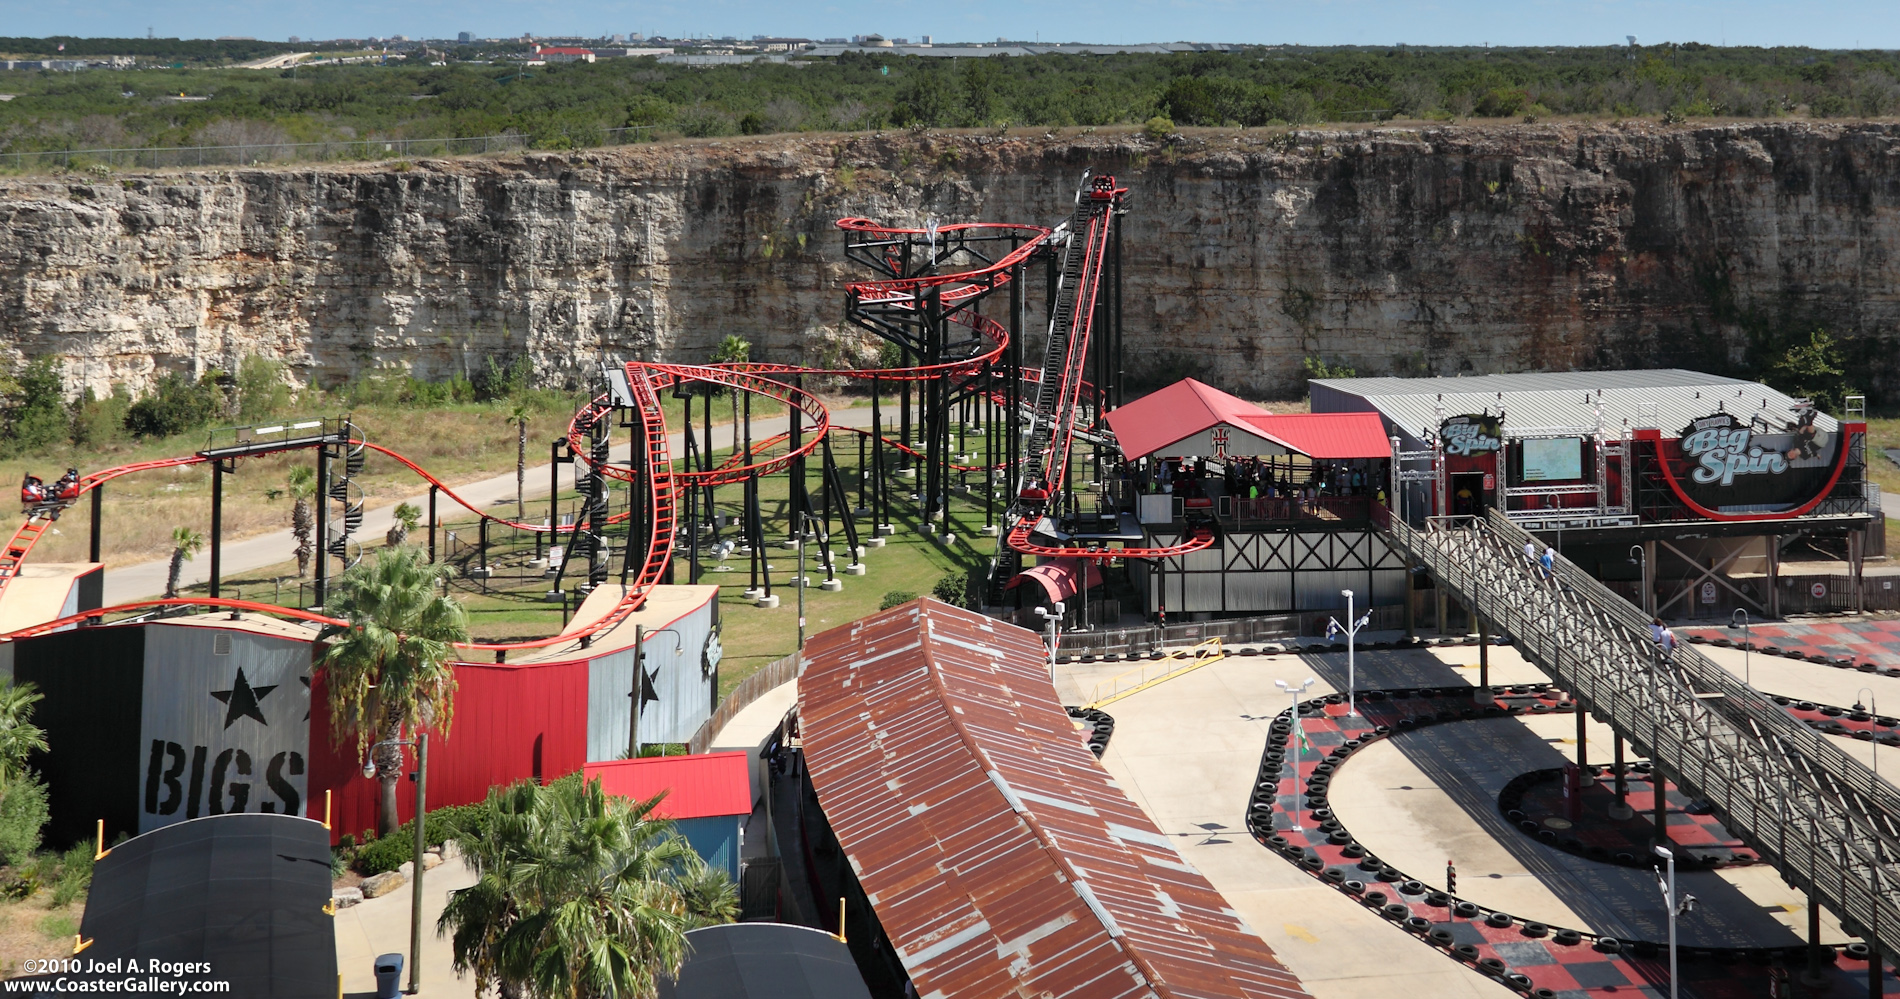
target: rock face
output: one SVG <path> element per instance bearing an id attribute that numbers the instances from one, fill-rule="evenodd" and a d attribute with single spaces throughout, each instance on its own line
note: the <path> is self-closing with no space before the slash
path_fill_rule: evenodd
<path id="1" fill-rule="evenodd" d="M 232 368 L 249 353 L 282 358 L 298 380 L 331 385 L 382 366 L 435 378 L 527 354 L 544 382 L 590 381 L 597 356 L 700 360 L 727 333 L 753 341 L 755 357 L 825 363 L 855 349 L 842 324 L 842 280 L 862 273 L 843 260 L 837 217 L 1055 222 L 1065 217 L 1083 168 L 1114 173 L 1132 189 L 1125 239 L 1126 333 L 1131 377 L 1161 382 L 1186 373 L 1260 396 L 1296 391 L 1303 357 L 1353 365 L 1364 375 L 1666 365 L 1749 372 L 1751 340 L 1821 325 L 1858 343 L 1870 386 L 1892 385 L 1900 349 L 1872 347 L 1900 326 L 1900 125 L 1787 123 L 1710 127 L 1528 125 L 1202 134 L 1161 143 L 1130 133 L 1028 138 L 963 135 L 798 136 L 371 167 L 329 166 L 0 180 L 0 340 L 14 356 L 63 356 L 70 388 L 143 387 L 162 372 Z"/>

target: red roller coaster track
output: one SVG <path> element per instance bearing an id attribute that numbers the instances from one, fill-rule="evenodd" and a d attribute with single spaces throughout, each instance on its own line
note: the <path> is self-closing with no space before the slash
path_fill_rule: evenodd
<path id="1" fill-rule="evenodd" d="M 705 365 L 629 362 L 626 369 L 645 453 L 648 534 L 639 567 L 620 602 L 604 617 L 555 637 L 517 642 L 471 642 L 463 648 L 501 653 L 565 643 L 606 632 L 637 610 L 663 575 L 672 554 L 678 490 L 730 484 L 781 471 L 814 451 L 833 428 L 870 436 L 870 430 L 832 427 L 829 410 L 816 396 L 782 379 L 816 376 L 905 381 L 976 376 L 1002 356 L 1010 337 L 1002 324 L 964 309 L 946 316 L 979 335 L 984 347 L 972 356 L 925 366 L 871 369 L 827 369 L 763 363 Z M 1085 228 L 1065 234 L 1080 265 L 1072 312 L 1063 319 L 1066 347 L 1039 371 L 1025 371 L 1022 379 L 1054 402 L 1036 415 L 1049 422 L 1047 444 L 1030 456 L 1044 482 L 1061 480 L 1075 439 L 1078 399 L 1087 386 L 1082 377 L 1118 190 L 1110 178 L 1098 178 L 1091 190 Z M 768 437 L 708 470 L 674 470 L 659 392 L 686 383 L 715 385 L 771 399 L 798 413 L 805 424 L 799 446 L 771 453 L 792 436 L 787 432 Z M 948 304 L 970 301 L 1017 278 L 1021 266 L 1046 244 L 1063 236 L 1057 229 L 1026 225 L 973 223 L 939 227 L 935 232 L 947 242 L 961 235 L 1019 236 L 1023 242 L 999 258 L 975 268 L 939 274 L 849 283 L 846 291 L 858 301 L 902 309 L 917 307 L 928 294 Z M 1042 545 L 1029 539 L 1036 511 L 1016 510 L 1006 537 L 1011 549 L 1038 557 L 1157 558 L 1199 550 L 1213 544 L 1212 531 L 1200 528 L 1183 544 L 1158 548 L 1095 548 Z M 238 599 L 179 598 L 138 601 L 69 616 L 0 635 L 0 640 L 24 638 L 106 615 L 169 606 L 208 606 L 259 612 L 331 625 L 343 623 L 321 614 Z M 591 462 L 591 435 L 615 407 L 605 394 L 578 411 L 566 434 L 572 455 L 601 475 L 632 484 L 638 477 L 631 466 Z M 23 523 L 0 554 L 0 597 L 52 520 L 36 515 Z M 353 440 L 398 462 L 466 509 L 487 520 L 522 530 L 573 530 L 498 518 L 474 506 L 416 462 L 385 446 Z M 197 454 L 115 467 L 81 477 L 81 495 L 123 475 L 206 462 L 208 456 Z M 839 220 L 838 228 L 861 236 L 893 238 L 892 246 L 925 230 L 884 226 L 861 217 Z M 922 457 L 908 443 L 884 437 L 892 447 Z M 952 464 L 950 468 L 969 472 L 997 466 Z M 892 255 L 888 270 L 899 272 L 899 261 Z"/>

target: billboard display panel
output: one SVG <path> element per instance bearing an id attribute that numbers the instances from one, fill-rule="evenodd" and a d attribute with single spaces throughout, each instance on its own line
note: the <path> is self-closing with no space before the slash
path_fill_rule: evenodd
<path id="1" fill-rule="evenodd" d="M 1527 438 L 1520 442 L 1524 482 L 1555 481 L 1574 481 L 1582 478 L 1582 441 L 1576 437 L 1556 438 Z"/>

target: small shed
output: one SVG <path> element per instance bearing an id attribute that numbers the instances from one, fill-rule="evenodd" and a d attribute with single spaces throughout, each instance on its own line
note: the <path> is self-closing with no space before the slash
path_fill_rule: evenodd
<path id="1" fill-rule="evenodd" d="M 654 817 L 668 819 L 708 865 L 725 871 L 736 883 L 740 875 L 739 862 L 743 827 L 752 810 L 748 753 L 735 751 L 697 755 L 654 757 L 587 764 L 585 770 L 586 780 L 600 779 L 606 794 L 643 801 L 663 792 L 667 795 L 655 810 Z"/>

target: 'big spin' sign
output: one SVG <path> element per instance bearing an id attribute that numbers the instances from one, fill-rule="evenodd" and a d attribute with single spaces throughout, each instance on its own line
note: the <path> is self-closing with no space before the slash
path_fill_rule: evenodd
<path id="1" fill-rule="evenodd" d="M 1444 421 L 1440 427 L 1440 436 L 1447 454 L 1455 456 L 1462 456 L 1499 451 L 1502 443 L 1501 417 L 1478 414 L 1452 417 Z"/>
<path id="2" fill-rule="evenodd" d="M 1679 442 L 1683 455 L 1696 463 L 1692 476 L 1693 481 L 1701 484 L 1718 483 L 1729 487 L 1738 475 L 1781 474 L 1789 467 L 1787 457 L 1780 452 L 1752 444 L 1753 431 L 1729 414 L 1720 414 L 1693 421 Z"/>

